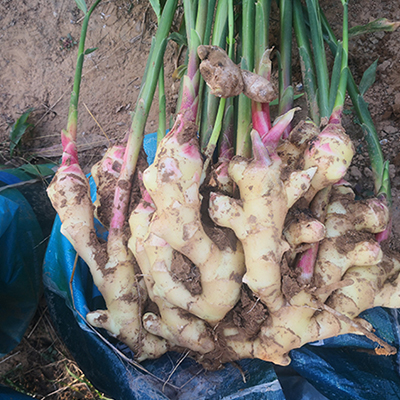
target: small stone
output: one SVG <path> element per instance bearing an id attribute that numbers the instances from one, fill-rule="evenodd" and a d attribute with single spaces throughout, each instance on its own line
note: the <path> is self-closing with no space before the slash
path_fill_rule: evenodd
<path id="1" fill-rule="evenodd" d="M 400 93 L 397 93 L 395 96 L 395 102 L 393 106 L 393 112 L 398 116 L 400 116 Z"/>
<path id="2" fill-rule="evenodd" d="M 358 167 L 354 166 L 350 167 L 350 172 L 351 176 L 352 176 L 356 179 L 358 180 L 359 179 L 362 177 L 362 174 Z"/>
<path id="3" fill-rule="evenodd" d="M 375 33 L 375 37 L 377 37 L 379 39 L 383 39 L 384 35 L 385 37 L 385 32 L 381 31 Z"/>
<path id="4" fill-rule="evenodd" d="M 365 166 L 363 173 L 364 171 L 364 175 L 368 178 L 372 178 L 373 176 L 373 174 L 370 168 L 366 167 Z"/>
<path id="5" fill-rule="evenodd" d="M 389 175 L 391 180 L 393 180 L 395 178 L 396 174 L 396 166 L 394 164 L 390 164 L 389 167 Z"/>
<path id="6" fill-rule="evenodd" d="M 390 65 L 391 64 L 389 60 L 385 60 L 382 64 L 379 65 L 377 69 L 378 69 L 378 71 L 382 72 L 386 70 Z"/>
<path id="7" fill-rule="evenodd" d="M 399 129 L 391 125 L 386 125 L 388 126 L 383 127 L 383 129 L 382 129 L 385 133 L 390 134 L 394 134 L 400 131 L 399 130 Z"/>
<path id="8" fill-rule="evenodd" d="M 387 120 L 391 117 L 392 113 L 392 111 L 389 106 L 389 109 L 386 111 L 385 112 L 382 116 L 382 118 L 383 120 Z"/>
<path id="9" fill-rule="evenodd" d="M 399 188 L 400 186 L 400 176 L 398 176 L 394 178 L 393 181 L 393 186 Z"/>

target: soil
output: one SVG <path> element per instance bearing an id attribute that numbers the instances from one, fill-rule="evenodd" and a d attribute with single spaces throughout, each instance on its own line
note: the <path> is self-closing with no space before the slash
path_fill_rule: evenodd
<path id="1" fill-rule="evenodd" d="M 69 100 L 75 69 L 77 42 L 80 33 L 82 14 L 71 0 L 50 1 L 26 0 L 19 1 L 1 0 L 0 8 L 0 163 L 13 167 L 28 162 L 58 161 L 61 155 L 60 130 L 66 127 Z M 98 49 L 85 57 L 79 110 L 78 139 L 80 160 L 85 172 L 104 154 L 110 142 L 120 141 L 126 135 L 139 91 L 152 37 L 156 28 L 156 18 L 149 4 L 141 0 L 106 0 L 95 10 L 89 25 L 86 47 Z M 376 81 L 365 95 L 378 133 L 385 159 L 389 161 L 393 201 L 393 230 L 392 249 L 400 249 L 400 109 L 400 29 L 392 33 L 379 32 L 350 39 L 349 65 L 355 79 L 359 83 L 365 70 L 378 58 Z M 46 305 L 42 303 L 23 341 L 10 355 L 0 360 L 0 382 L 31 394 L 41 399 L 102 398 L 84 377 L 53 329 L 47 315 Z M 344 120 L 345 128 L 355 143 L 356 153 L 347 177 L 361 198 L 373 195 L 372 173 L 362 130 L 355 122 L 355 115 L 348 101 Z M 350 26 L 364 24 L 380 17 L 400 22 L 400 8 L 395 0 L 366 0 L 349 4 Z M 179 84 L 171 76 L 182 58 L 175 43 L 168 42 L 165 60 L 166 92 L 168 117 L 174 114 Z M 9 154 L 9 131 L 13 123 L 29 108 L 34 108 L 28 121 L 33 125 L 24 136 L 16 154 L 11 158 Z M 320 3 L 339 38 L 341 28 L 341 3 L 325 0 Z M 157 130 L 158 107 L 156 101 L 151 110 L 145 130 L 146 134 Z M 294 86 L 300 89 L 301 77 L 298 65 L 293 62 Z M 279 49 L 279 36 L 271 31 L 271 44 Z M 274 8 L 273 19 L 277 25 L 277 14 Z M 181 20 L 177 14 L 176 25 Z"/>
<path id="2" fill-rule="evenodd" d="M 20 155 L 26 158 L 39 157 L 53 158 L 61 156 L 61 150 L 59 137 L 61 129 L 66 127 L 69 102 L 75 70 L 77 44 L 80 34 L 82 14 L 73 1 L 68 0 L 47 2 L 25 1 L 17 4 L 6 0 L 0 4 L 0 35 L 2 46 L 0 61 L 0 142 L 7 145 L 9 128 L 27 108 L 35 108 L 29 120 L 34 126 L 23 139 Z M 85 57 L 80 96 L 78 134 L 81 161 L 86 170 L 105 152 L 109 142 L 123 139 L 130 125 L 131 114 L 134 110 L 149 52 L 151 40 L 156 28 L 156 19 L 149 3 L 119 0 L 102 2 L 91 17 L 85 47 L 98 49 Z M 178 56 L 176 45 L 169 41 L 165 58 L 168 113 L 173 112 L 179 84 L 171 79 Z M 146 127 L 146 133 L 157 131 L 158 109 L 155 103 L 150 113 Z"/>

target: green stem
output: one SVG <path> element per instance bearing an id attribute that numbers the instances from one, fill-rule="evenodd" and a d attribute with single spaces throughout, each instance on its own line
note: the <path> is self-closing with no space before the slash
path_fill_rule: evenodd
<path id="1" fill-rule="evenodd" d="M 198 4 L 197 16 L 196 21 L 196 30 L 199 36 L 199 37 L 203 39 L 205 37 L 205 33 L 208 29 L 208 19 L 207 17 L 209 9 L 209 1 L 207 0 L 200 0 Z"/>
<path id="2" fill-rule="evenodd" d="M 159 116 L 158 120 L 157 139 L 157 148 L 166 133 L 166 105 L 165 88 L 164 65 L 162 65 L 160 69 L 159 77 L 158 81 L 159 101 Z M 160 22 L 161 14 L 158 11 L 157 15 L 158 25 Z"/>
<path id="3" fill-rule="evenodd" d="M 85 52 L 85 43 L 88 25 L 90 17 L 92 13 L 97 6 L 102 0 L 96 0 L 96 1 L 87 12 L 83 20 L 80 39 L 78 49 L 77 63 L 75 73 L 73 89 L 71 96 L 69 110 L 68 114 L 67 131 L 70 136 L 71 134 L 71 140 L 76 140 L 77 128 L 78 106 L 81 79 Z"/>
<path id="4" fill-rule="evenodd" d="M 234 49 L 234 15 L 233 0 L 229 0 L 228 3 L 228 56 L 232 59 L 233 59 Z"/>
<path id="5" fill-rule="evenodd" d="M 210 158 L 212 157 L 218 141 L 222 126 L 222 122 L 224 114 L 226 101 L 226 98 L 221 98 L 220 101 L 216 118 L 213 131 L 207 146 L 204 152 L 205 157 Z"/>
<path id="6" fill-rule="evenodd" d="M 204 80 L 200 78 L 199 93 L 199 97 L 204 101 L 199 101 L 199 106 L 197 118 L 197 124 L 199 127 L 200 145 L 202 142 L 202 119 L 204 111 L 207 107 L 207 87 Z M 204 31 L 202 44 L 207 46 L 210 42 L 212 26 L 213 19 L 214 15 L 216 0 L 209 0 L 208 3 L 207 15 L 210 16 L 206 20 L 205 29 Z"/>
<path id="7" fill-rule="evenodd" d="M 255 49 L 254 53 L 255 65 L 255 72 L 269 81 L 271 77 L 271 64 L 269 56 L 271 50 L 267 50 L 269 37 L 269 25 L 271 4 L 270 0 L 263 1 L 261 0 L 257 0 L 255 7 Z M 271 122 L 269 104 L 267 103 L 258 103 L 252 100 L 252 126 L 260 135 L 262 137 L 267 134 L 271 127 Z"/>
<path id="8" fill-rule="evenodd" d="M 200 131 L 200 143 L 201 149 L 205 149 L 209 143 L 213 130 L 218 110 L 220 99 L 210 93 L 208 86 L 206 86 L 203 95 L 203 104 L 201 116 Z M 213 29 L 211 44 L 224 48 L 226 45 L 226 31 L 228 20 L 229 0 L 219 0 L 215 14 L 215 23 Z M 206 35 L 205 39 L 207 39 Z"/>
<path id="9" fill-rule="evenodd" d="M 255 48 L 254 52 L 255 68 L 255 72 L 259 74 L 260 65 L 265 51 L 268 47 L 269 39 L 269 24 L 271 5 L 271 0 L 257 0 L 255 7 Z"/>
<path id="10" fill-rule="evenodd" d="M 147 63 L 146 72 L 143 78 L 144 82 L 138 97 L 136 108 L 131 125 L 131 131 L 133 136 L 136 136 L 139 144 L 139 152 L 145 125 L 152 102 L 159 77 L 160 70 L 163 63 L 163 57 L 167 43 L 167 39 L 172 22 L 174 14 L 176 8 L 177 0 L 167 0 L 160 21 L 155 38 L 153 50 L 152 50 Z"/>
<path id="11" fill-rule="evenodd" d="M 164 67 L 162 64 L 160 71 L 158 83 L 159 97 L 159 115 L 157 135 L 157 145 L 162 140 L 166 133 L 166 107 L 165 86 L 164 71 Z"/>
<path id="12" fill-rule="evenodd" d="M 330 115 L 332 114 L 338 92 L 342 66 L 343 46 L 341 42 L 337 45 L 337 51 L 335 57 L 331 73 L 331 79 L 329 97 L 329 111 Z"/>
<path id="13" fill-rule="evenodd" d="M 211 136 L 204 153 L 206 157 L 211 158 L 217 145 L 221 131 L 222 125 L 222 121 L 224 116 L 225 110 L 226 100 L 225 98 L 221 98 L 219 103 L 218 110 L 215 121 L 213 130 Z M 228 0 L 228 55 L 231 59 L 233 58 L 234 40 L 234 19 L 233 0 Z"/>
<path id="14" fill-rule="evenodd" d="M 206 26 L 206 13 L 208 9 L 207 0 L 201 0 L 198 4 L 197 21 L 194 14 L 194 13 L 190 11 L 192 0 L 183 0 L 184 8 L 185 24 L 187 28 L 192 27 L 189 33 L 188 30 L 188 61 L 187 72 L 183 79 L 182 98 L 180 109 L 180 112 L 186 113 L 186 119 L 190 119 L 196 122 L 198 109 L 200 77 L 199 66 L 199 59 L 197 53 L 197 47 L 201 44 L 203 39 L 201 35 L 204 33 Z M 186 12 L 187 8 L 190 12 Z"/>
<path id="15" fill-rule="evenodd" d="M 292 54 L 291 50 L 292 46 L 292 18 L 293 13 L 292 0 L 280 0 L 280 55 L 281 67 L 279 77 L 279 89 L 280 99 L 282 99 L 285 91 L 291 84 L 291 76 L 292 68 L 291 70 Z M 293 107 L 293 97 L 286 99 L 283 105 L 280 100 L 279 112 L 280 116 Z"/>
<path id="16" fill-rule="evenodd" d="M 345 99 L 347 83 L 348 69 L 348 0 L 342 0 L 343 8 L 343 27 L 342 50 L 342 57 L 340 77 L 339 85 L 337 94 L 334 106 L 334 110 L 343 109 Z"/>
<path id="17" fill-rule="evenodd" d="M 241 68 L 246 70 L 253 71 L 254 67 L 254 62 L 255 12 L 255 5 L 253 0 L 243 0 L 242 5 L 242 47 Z M 236 148 L 236 154 L 241 155 L 248 158 L 251 157 L 251 141 L 250 137 L 251 125 L 251 100 L 243 94 L 240 94 L 238 101 L 238 116 L 237 125 Z"/>
<path id="18" fill-rule="evenodd" d="M 303 77 L 304 89 L 306 95 L 310 117 L 318 127 L 320 123 L 320 116 L 317 95 L 317 84 L 314 65 L 312 60 L 313 58 L 311 49 L 308 38 L 306 26 L 304 19 L 304 15 L 300 0 L 294 0 L 294 4 L 293 21 L 295 34 L 299 50 L 301 68 Z"/>
<path id="19" fill-rule="evenodd" d="M 196 19 L 194 3 L 192 0 L 183 0 L 184 14 L 185 23 L 188 46 L 189 44 L 192 30 L 195 30 Z"/>
<path id="20" fill-rule="evenodd" d="M 306 0 L 308 14 L 311 32 L 311 37 L 313 48 L 315 62 L 318 87 L 318 99 L 321 118 L 327 118 L 330 116 L 329 109 L 329 80 L 327 64 L 321 23 L 320 10 L 317 0 Z"/>
<path id="21" fill-rule="evenodd" d="M 138 98 L 130 129 L 130 133 L 124 159 L 124 163 L 121 172 L 121 179 L 130 180 L 135 170 L 138 155 L 142 145 L 143 136 L 145 125 L 153 99 L 159 76 L 161 67 L 163 64 L 163 57 L 167 43 L 167 39 L 176 8 L 177 0 L 167 0 L 165 5 L 163 11 L 154 41 L 153 48 L 147 61 L 146 72 L 143 78 L 144 82 Z"/>
<path id="22" fill-rule="evenodd" d="M 215 5 L 217 0 L 209 0 L 208 3 L 208 9 L 207 14 L 208 18 L 206 20 L 206 24 L 203 39 L 203 44 L 209 44 L 211 36 L 213 19 L 214 15 Z"/>

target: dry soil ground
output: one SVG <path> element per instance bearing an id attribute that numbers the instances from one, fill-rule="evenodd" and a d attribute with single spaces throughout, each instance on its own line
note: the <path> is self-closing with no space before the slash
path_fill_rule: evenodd
<path id="1" fill-rule="evenodd" d="M 81 14 L 72 0 L 24 0 L 20 1 L 0 0 L 0 163 L 14 166 L 27 161 L 36 162 L 45 159 L 58 160 L 61 154 L 59 139 L 60 129 L 66 126 L 69 99 L 74 73 L 76 50 L 82 19 Z M 103 2 L 93 14 L 88 32 L 87 47 L 98 47 L 96 51 L 88 56 L 84 66 L 80 106 L 79 139 L 81 161 L 86 170 L 106 151 L 109 141 L 123 139 L 130 122 L 130 114 L 135 105 L 149 49 L 149 44 L 156 27 L 152 10 L 144 0 L 112 0 Z M 46 304 L 42 302 L 33 322 L 21 344 L 7 357 L 0 360 L 0 382 L 35 395 L 39 399 L 101 398 L 82 374 L 53 330 L 46 311 Z M 389 160 L 393 188 L 394 246 L 399 248 L 400 216 L 400 30 L 393 33 L 381 32 L 357 37 L 350 42 L 350 66 L 357 82 L 365 70 L 374 60 L 379 59 L 376 84 L 365 94 L 380 137 L 385 158 Z M 373 188 L 366 147 L 361 130 L 354 122 L 354 116 L 349 106 L 345 121 L 348 132 L 354 140 L 357 152 L 348 177 L 360 194 L 368 194 Z M 400 9 L 396 0 L 366 0 L 362 2 L 350 1 L 350 25 L 364 24 L 378 17 L 385 17 L 391 20 L 400 20 Z M 8 152 L 8 137 L 10 126 L 30 107 L 35 108 L 29 120 L 34 126 L 24 137 L 18 155 L 11 159 Z M 168 113 L 173 115 L 179 84 L 171 78 L 179 57 L 176 45 L 169 43 L 165 60 Z M 340 33 L 340 2 L 324 0 L 322 4 L 335 30 Z M 146 134 L 157 130 L 157 105 L 152 108 L 146 128 Z M 298 64 L 294 62 L 294 84 L 301 82 Z M 271 34 L 271 45 L 279 46 L 277 35 Z"/>

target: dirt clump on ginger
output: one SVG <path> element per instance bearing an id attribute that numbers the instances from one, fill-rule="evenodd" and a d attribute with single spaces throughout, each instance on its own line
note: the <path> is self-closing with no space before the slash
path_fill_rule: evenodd
<path id="1" fill-rule="evenodd" d="M 267 319 L 269 314 L 267 309 L 259 299 L 258 300 L 245 284 L 241 290 L 240 299 L 238 303 L 214 329 L 215 341 L 215 349 L 211 352 L 205 354 L 200 357 L 195 354 L 191 355 L 208 370 L 212 371 L 222 368 L 222 363 L 235 358 L 236 354 L 228 345 L 224 334 L 224 330 L 234 328 L 238 330 L 237 336 L 238 340 L 247 340 L 255 338 L 259 333 L 262 325 Z"/>
<path id="2" fill-rule="evenodd" d="M 197 266 L 192 263 L 190 259 L 181 253 L 177 251 L 173 251 L 173 255 L 171 267 L 171 273 L 173 279 L 183 283 L 184 287 L 189 291 L 192 296 L 194 296 L 202 293 L 201 280 L 201 275 L 199 270 Z"/>
<path id="3" fill-rule="evenodd" d="M 111 214 L 112 206 L 114 199 L 113 188 L 114 190 L 116 181 L 111 174 L 103 173 L 100 178 L 99 183 L 104 189 L 104 195 L 102 196 L 100 205 L 97 208 L 97 217 L 101 223 L 105 226 L 109 226 L 111 219 Z"/>
<path id="4" fill-rule="evenodd" d="M 234 325 L 242 330 L 243 330 L 245 336 L 249 338 L 255 337 L 258 333 L 261 325 L 268 317 L 268 310 L 254 295 L 245 285 L 241 292 L 241 296 L 238 305 L 231 312 L 231 319 Z M 226 320 L 230 320 L 230 315 L 228 315 Z"/>
<path id="5" fill-rule="evenodd" d="M 281 266 L 282 276 L 282 291 L 286 299 L 290 300 L 293 296 L 300 292 L 300 290 L 304 289 L 305 285 L 301 283 L 300 279 L 300 271 L 295 268 L 290 268 L 288 262 L 284 259 Z M 310 283 L 308 286 L 311 288 L 314 286 Z"/>

